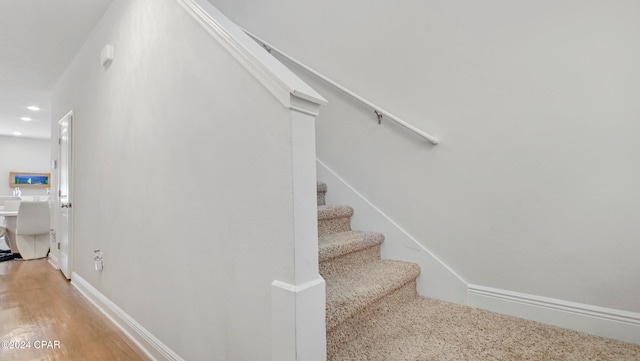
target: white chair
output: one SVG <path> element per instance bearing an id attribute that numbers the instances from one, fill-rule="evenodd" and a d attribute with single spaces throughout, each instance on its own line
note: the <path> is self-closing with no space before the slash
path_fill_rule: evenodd
<path id="1" fill-rule="evenodd" d="M 15 243 L 22 258 L 26 260 L 31 259 L 46 257 L 49 250 L 50 209 L 48 202 L 31 202 L 21 201 L 19 206 L 15 232 Z"/>
<path id="2" fill-rule="evenodd" d="M 9 233 L 15 228 L 15 217 L 11 217 L 14 221 L 9 222 L 4 219 L 6 217 L 2 217 L 3 219 L 3 223 L 1 227 L 2 231 L 0 231 L 4 236 L 4 241 L 9 248 L 11 249 L 11 253 L 17 253 L 18 251 L 14 241 Z M 21 202 L 19 197 L 4 197 L 4 211 L 18 211 Z"/>
<path id="3" fill-rule="evenodd" d="M 18 211 L 21 203 L 21 200 L 17 199 L 19 200 L 6 200 L 4 203 L 4 211 Z"/>
<path id="4" fill-rule="evenodd" d="M 0 206 L 3 206 L 5 201 L 16 200 L 21 200 L 21 198 L 16 196 L 0 196 Z"/>
<path id="5" fill-rule="evenodd" d="M 0 196 L 0 208 L 1 206 L 4 211 L 4 205 L 5 201 L 20 201 L 21 198 L 20 197 L 8 196 Z M 4 226 L 4 220 L 1 216 L 0 219 L 0 226 Z"/>

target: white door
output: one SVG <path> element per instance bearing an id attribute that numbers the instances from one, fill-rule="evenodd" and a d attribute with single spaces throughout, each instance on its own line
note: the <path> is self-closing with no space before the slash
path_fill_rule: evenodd
<path id="1" fill-rule="evenodd" d="M 71 192 L 72 172 L 72 128 L 73 112 L 70 112 L 59 121 L 59 156 L 58 179 L 58 204 L 60 207 L 59 211 L 57 235 L 57 246 L 59 250 L 59 265 L 62 272 L 67 279 L 71 279 L 72 265 L 72 196 Z"/>

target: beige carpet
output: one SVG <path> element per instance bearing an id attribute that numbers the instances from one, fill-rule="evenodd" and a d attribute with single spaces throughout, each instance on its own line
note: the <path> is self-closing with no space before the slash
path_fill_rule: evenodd
<path id="1" fill-rule="evenodd" d="M 496 360 L 513 361 L 517 360 L 530 361 L 610 361 L 627 361 L 640 360 L 640 346 L 594 336 L 476 309 L 423 298 L 415 297 L 399 307 L 374 318 L 362 326 L 355 338 L 343 344 L 330 356 L 329 360 L 380 360 L 481 361 Z"/>
<path id="2" fill-rule="evenodd" d="M 417 265 L 406 262 L 379 259 L 379 249 L 385 235 L 373 232 L 357 232 L 350 229 L 350 218 L 355 210 L 347 206 L 328 206 L 324 204 L 326 185 L 318 184 L 318 215 L 320 272 L 325 279 L 327 287 L 327 360 L 347 360 L 472 361 L 561 361 L 640 361 L 640 346 L 607 339 L 463 306 L 422 298 L 416 294 L 415 281 L 420 271 Z"/>

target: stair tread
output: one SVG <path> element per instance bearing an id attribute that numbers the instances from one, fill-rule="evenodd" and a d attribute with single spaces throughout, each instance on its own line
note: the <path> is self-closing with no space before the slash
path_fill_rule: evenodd
<path id="1" fill-rule="evenodd" d="M 350 217 L 353 215 L 354 211 L 352 207 L 343 205 L 318 205 L 318 220 L 324 220 L 343 217 Z"/>
<path id="2" fill-rule="evenodd" d="M 351 231 L 346 231 L 344 232 L 332 233 L 319 236 L 319 261 L 322 262 L 347 254 L 371 247 L 382 244 L 384 240 L 384 235 L 381 233 L 373 232 Z"/>
<path id="3" fill-rule="evenodd" d="M 333 269 L 323 274 L 326 284 L 327 330 L 331 329 L 345 320 L 391 292 L 399 288 L 419 275 L 420 269 L 417 264 L 407 262 L 391 260 L 380 260 L 361 265 L 352 265 L 348 267 Z"/>

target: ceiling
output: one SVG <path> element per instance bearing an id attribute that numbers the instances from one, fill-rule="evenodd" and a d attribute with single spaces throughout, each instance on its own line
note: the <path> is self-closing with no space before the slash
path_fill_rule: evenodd
<path id="1" fill-rule="evenodd" d="M 21 137 L 45 139 L 50 139 L 51 113 L 50 94 L 56 83 L 112 0 L 0 0 L 0 135 L 16 136 L 13 132 L 22 132 Z M 42 110 L 32 111 L 26 108 L 34 105 Z M 31 121 L 20 120 L 27 116 Z"/>

